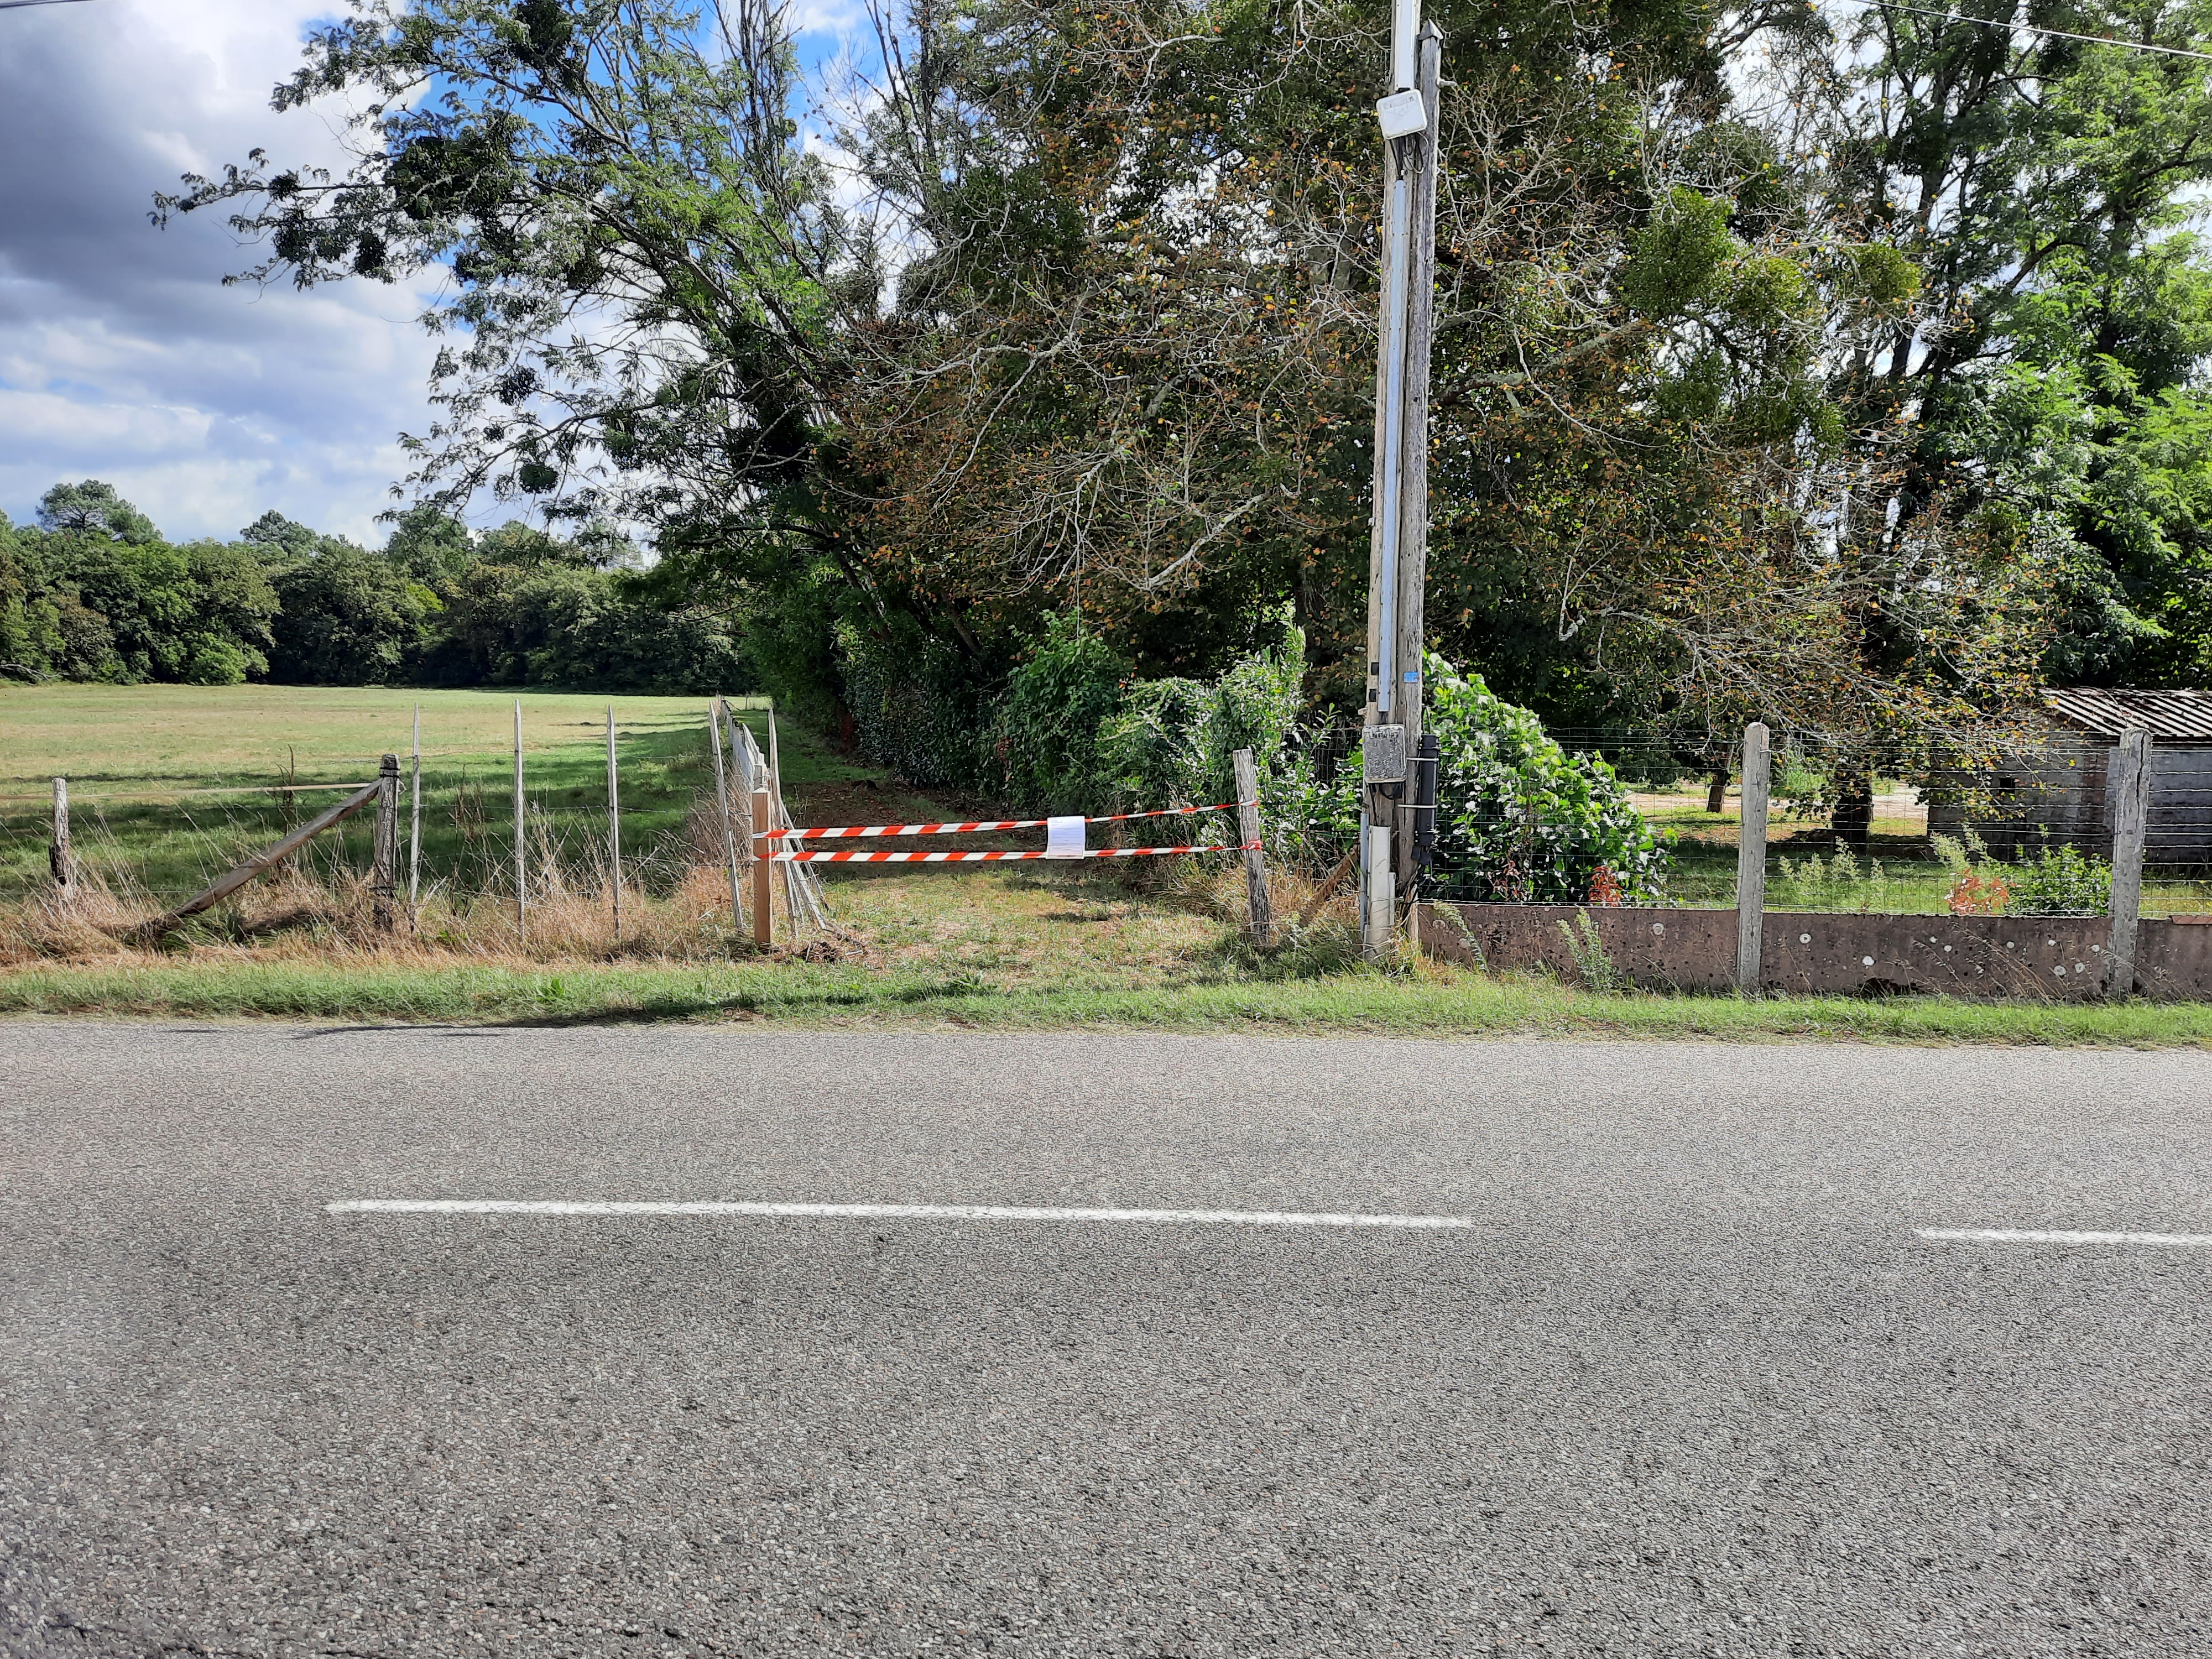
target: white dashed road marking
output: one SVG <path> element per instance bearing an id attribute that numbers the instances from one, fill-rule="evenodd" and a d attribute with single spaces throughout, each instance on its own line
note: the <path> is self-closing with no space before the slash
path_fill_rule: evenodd
<path id="1" fill-rule="evenodd" d="M 2160 1233 L 2156 1232 L 1970 1228 L 1916 1228 L 1917 1237 L 1930 1242 L 2066 1244 L 2070 1245 L 2135 1245 L 2212 1248 L 2212 1234 Z"/>
<path id="2" fill-rule="evenodd" d="M 1421 1215 L 964 1205 L 746 1201 L 629 1201 L 365 1199 L 334 1201 L 325 1206 L 329 1214 L 498 1215 L 604 1218 L 654 1217 L 726 1217 L 1209 1224 L 1415 1230 L 1467 1230 L 1476 1224 L 1466 1218 Z"/>

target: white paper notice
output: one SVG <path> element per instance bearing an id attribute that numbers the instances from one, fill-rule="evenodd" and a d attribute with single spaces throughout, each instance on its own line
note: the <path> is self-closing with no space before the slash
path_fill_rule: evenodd
<path id="1" fill-rule="evenodd" d="M 1085 819 L 1080 816 L 1048 817 L 1048 847 L 1044 854 L 1047 859 L 1079 859 L 1086 856 L 1085 838 Z"/>

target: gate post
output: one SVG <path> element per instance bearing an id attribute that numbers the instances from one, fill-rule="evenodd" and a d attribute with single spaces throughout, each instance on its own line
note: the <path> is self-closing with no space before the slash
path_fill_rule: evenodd
<path id="1" fill-rule="evenodd" d="M 372 889 L 375 924 L 380 930 L 388 932 L 393 928 L 397 883 L 398 761 L 394 754 L 386 754 L 380 759 L 374 828 Z"/>
<path id="2" fill-rule="evenodd" d="M 1256 770 L 1252 750 L 1240 748 L 1232 754 L 1240 840 L 1243 845 L 1248 890 L 1248 935 L 1252 944 L 1265 947 L 1273 943 L 1273 928 L 1258 806 Z"/>

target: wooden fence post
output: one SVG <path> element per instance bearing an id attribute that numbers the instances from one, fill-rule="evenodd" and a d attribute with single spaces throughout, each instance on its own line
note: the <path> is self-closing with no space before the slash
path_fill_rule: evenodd
<path id="1" fill-rule="evenodd" d="M 58 901 L 64 905 L 73 902 L 76 895 L 76 873 L 70 834 L 68 787 L 65 777 L 56 776 L 52 781 L 52 837 L 50 848 L 50 869 Z"/>
<path id="2" fill-rule="evenodd" d="M 768 711 L 769 743 L 768 759 L 769 782 L 772 798 L 772 815 L 768 823 L 769 828 L 788 827 L 781 790 L 778 724 L 771 697 Z M 795 938 L 800 921 L 798 892 L 799 866 L 783 864 L 775 866 L 780 873 L 787 927 Z M 762 826 L 756 823 L 756 835 Z"/>
<path id="3" fill-rule="evenodd" d="M 743 915 L 738 852 L 732 820 L 733 811 L 729 794 L 722 749 L 724 720 L 726 712 L 723 698 L 716 696 L 709 706 L 710 744 L 713 752 L 717 803 L 724 843 L 732 907 L 732 927 L 733 933 L 741 925 Z"/>
<path id="4" fill-rule="evenodd" d="M 186 918 L 203 912 L 256 878 L 280 866 L 288 855 L 377 798 L 384 786 L 381 779 L 361 788 L 304 825 L 294 830 L 272 846 L 245 861 L 177 908 L 143 923 L 126 935 L 147 942 L 156 940 Z"/>
<path id="5" fill-rule="evenodd" d="M 518 698 L 514 708 L 514 779 L 513 790 L 515 908 L 519 948 L 526 945 L 526 842 L 522 705 Z"/>
<path id="6" fill-rule="evenodd" d="M 1736 887 L 1737 940 L 1736 983 L 1741 991 L 1755 992 L 1761 984 L 1764 894 L 1771 775 L 1768 727 L 1755 721 L 1746 727 L 1741 750 L 1741 818 Z"/>
<path id="7" fill-rule="evenodd" d="M 395 755 L 386 754 L 380 759 L 373 841 L 372 890 L 375 924 L 380 930 L 390 932 L 393 927 L 397 884 L 398 762 Z"/>
<path id="8" fill-rule="evenodd" d="M 2114 758 L 2109 788 L 2114 809 L 2109 928 L 2105 988 L 2107 995 L 2125 997 L 2133 992 L 2142 873 L 2144 862 L 2152 775 L 2150 733 L 2145 728 L 2134 728 L 2123 732 Z"/>
<path id="9" fill-rule="evenodd" d="M 422 766 L 420 702 L 414 708 L 412 742 L 412 761 L 410 789 L 410 818 L 409 864 L 409 908 L 411 927 L 419 900 L 419 877 L 422 810 L 421 797 Z"/>
<path id="10" fill-rule="evenodd" d="M 607 803 L 613 920 L 616 945 L 620 945 L 623 933 L 622 894 L 623 884 L 619 824 L 619 799 L 615 714 L 611 703 L 607 711 Z"/>
<path id="11" fill-rule="evenodd" d="M 1258 807 L 1256 769 L 1251 750 L 1240 748 L 1232 757 L 1237 796 L 1240 841 L 1243 843 L 1248 890 L 1248 937 L 1254 945 L 1265 947 L 1273 944 L 1273 929 Z"/>
<path id="12" fill-rule="evenodd" d="M 755 945 L 766 950 L 773 945 L 772 882 L 775 867 L 766 855 L 773 848 L 762 844 L 758 839 L 773 822 L 773 796 L 767 787 L 760 787 L 753 794 L 752 816 L 756 838 L 755 856 L 752 869 L 752 931 Z"/>

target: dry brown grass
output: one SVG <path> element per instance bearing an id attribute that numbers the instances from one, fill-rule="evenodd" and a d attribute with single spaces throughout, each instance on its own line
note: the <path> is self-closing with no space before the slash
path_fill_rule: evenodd
<path id="1" fill-rule="evenodd" d="M 698 960 L 728 957 L 732 950 L 726 882 L 716 870 L 695 869 L 669 894 L 626 890 L 620 937 L 605 884 L 580 885 L 572 872 L 552 872 L 532 885 L 525 927 L 520 929 L 511 897 L 427 895 L 410 919 L 403 904 L 393 927 L 380 926 L 370 887 L 362 879 L 289 872 L 260 880 L 238 901 L 191 919 L 155 945 L 143 939 L 143 925 L 159 907 L 91 873 L 68 903 L 49 896 L 0 908 L 0 969 L 37 962 L 152 959 L 184 951 L 281 960 L 325 959 L 534 961 Z"/>
<path id="2" fill-rule="evenodd" d="M 0 969 L 34 963 L 150 960 L 186 951 L 276 960 L 373 958 L 380 961 L 667 961 L 721 958 L 750 944 L 733 938 L 726 868 L 710 796 L 690 812 L 672 884 L 663 848 L 654 890 L 626 879 L 618 930 L 605 848 L 564 849 L 544 818 L 534 820 L 526 916 L 518 919 L 511 892 L 461 896 L 434 884 L 410 912 L 403 901 L 389 926 L 381 921 L 368 880 L 298 857 L 243 888 L 233 899 L 179 925 L 160 942 L 148 940 L 143 927 L 167 908 L 118 861 L 82 860 L 74 894 L 65 901 L 52 889 L 0 908 Z"/>
<path id="3" fill-rule="evenodd" d="M 711 793 L 695 800 L 680 837 L 658 850 L 650 884 L 625 882 L 619 935 L 603 848 L 564 846 L 542 821 L 535 825 L 526 924 L 519 931 L 511 893 L 460 895 L 434 886 L 388 927 L 380 924 L 373 894 L 361 876 L 299 860 L 151 944 L 141 930 L 165 905 L 128 875 L 125 863 L 84 865 L 71 902 L 45 893 L 0 908 L 0 969 L 59 963 L 126 967 L 175 960 L 441 967 L 470 963 L 511 968 L 563 963 L 681 964 L 757 958 L 743 912 L 733 916 L 725 842 Z M 1191 984 L 1217 971 L 1244 927 L 1246 897 L 1242 861 L 1227 854 L 1103 865 L 884 866 L 833 869 L 825 884 L 831 915 L 828 931 L 793 924 L 778 885 L 776 959 L 968 973 L 1007 987 L 1076 983 Z M 1314 889 L 1310 877 L 1279 867 L 1271 871 L 1271 902 L 1289 949 L 1339 956 L 1351 947 L 1354 902 L 1341 893 L 1302 935 L 1291 924 Z M 856 820 L 884 805 L 859 791 L 860 799 L 806 804 Z"/>

